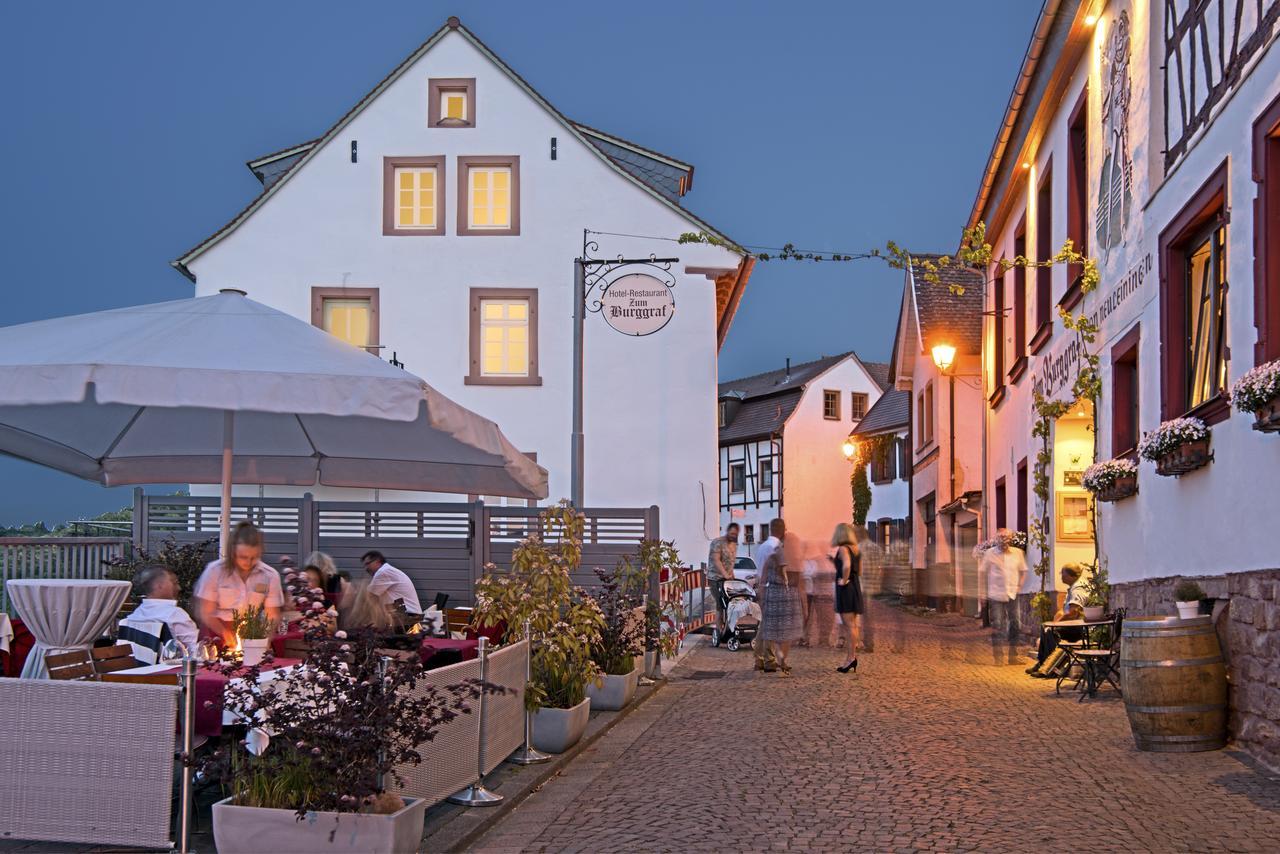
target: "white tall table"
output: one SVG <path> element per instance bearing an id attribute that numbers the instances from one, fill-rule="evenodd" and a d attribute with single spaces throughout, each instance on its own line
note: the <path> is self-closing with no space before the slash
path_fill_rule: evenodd
<path id="1" fill-rule="evenodd" d="M 49 678 L 44 659 L 47 654 L 57 654 L 90 649 L 94 640 L 104 634 L 113 621 L 128 593 L 131 585 L 128 581 L 90 580 L 13 579 L 5 583 L 8 595 L 21 618 L 36 640 L 23 668 L 21 678 Z"/>

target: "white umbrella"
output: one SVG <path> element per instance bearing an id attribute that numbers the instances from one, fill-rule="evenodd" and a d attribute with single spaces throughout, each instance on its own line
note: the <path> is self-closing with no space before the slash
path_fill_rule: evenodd
<path id="1" fill-rule="evenodd" d="M 231 483 L 339 486 L 546 498 L 547 473 L 515 448 L 494 423 L 445 398 L 419 378 L 298 319 L 247 298 L 241 291 L 225 291 L 215 295 L 0 327 L 0 451 L 107 485 L 181 482 L 222 484 L 222 542 L 227 536 Z"/>

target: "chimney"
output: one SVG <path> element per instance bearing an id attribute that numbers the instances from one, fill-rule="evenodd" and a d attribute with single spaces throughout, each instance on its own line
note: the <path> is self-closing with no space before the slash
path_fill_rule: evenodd
<path id="1" fill-rule="evenodd" d="M 790 360 L 789 356 L 786 360 L 786 368 L 783 383 L 788 383 L 791 379 L 791 369 Z"/>

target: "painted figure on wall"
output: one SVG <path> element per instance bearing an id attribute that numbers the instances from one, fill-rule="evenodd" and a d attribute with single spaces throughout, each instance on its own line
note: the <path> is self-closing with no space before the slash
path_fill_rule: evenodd
<path id="1" fill-rule="evenodd" d="M 1101 112 L 1104 155 L 1099 182 L 1096 223 L 1098 244 L 1104 253 L 1122 243 L 1128 222 L 1132 197 L 1132 163 L 1128 135 L 1131 84 L 1130 75 L 1130 28 L 1128 12 L 1124 10 L 1117 16 L 1111 36 L 1104 46 L 1101 60 L 1102 108 Z"/>

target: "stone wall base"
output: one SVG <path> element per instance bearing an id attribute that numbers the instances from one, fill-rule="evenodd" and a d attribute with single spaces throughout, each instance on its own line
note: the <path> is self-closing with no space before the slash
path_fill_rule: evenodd
<path id="1" fill-rule="evenodd" d="M 1178 582 L 1189 579 L 1197 582 L 1209 597 L 1219 600 L 1214 612 L 1218 633 L 1228 664 L 1230 714 L 1229 733 L 1239 746 L 1272 768 L 1280 769 L 1280 568 L 1213 576 L 1185 576 L 1153 579 L 1114 584 L 1111 593 L 1111 607 L 1126 608 L 1129 615 L 1154 615 L 1177 616 L 1172 590 Z"/>

